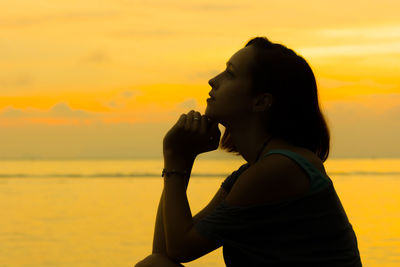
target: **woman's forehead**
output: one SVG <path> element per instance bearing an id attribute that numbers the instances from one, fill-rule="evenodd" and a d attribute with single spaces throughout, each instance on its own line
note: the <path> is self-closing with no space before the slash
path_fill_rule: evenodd
<path id="1" fill-rule="evenodd" d="M 250 46 L 238 50 L 233 56 L 232 54 L 232 56 L 227 63 L 228 65 L 232 65 L 233 69 L 238 72 L 243 73 L 248 73 L 251 68 L 250 68 L 254 61 L 255 53 L 254 48 Z"/>

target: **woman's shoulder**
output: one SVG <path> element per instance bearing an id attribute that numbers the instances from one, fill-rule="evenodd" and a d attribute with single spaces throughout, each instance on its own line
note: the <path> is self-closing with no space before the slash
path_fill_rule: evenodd
<path id="1" fill-rule="evenodd" d="M 248 167 L 237 180 L 232 189 L 230 196 L 227 197 L 227 202 L 232 205 L 242 206 L 272 203 L 274 202 L 287 200 L 301 195 L 307 192 L 310 187 L 310 180 L 305 172 L 294 162 L 290 159 L 280 154 L 271 154 L 271 155 Z"/>
<path id="2" fill-rule="evenodd" d="M 287 150 L 293 152 L 298 155 L 305 159 L 315 168 L 323 174 L 327 176 L 326 171 L 324 165 L 321 159 L 313 152 L 305 148 L 296 146 L 286 145 L 288 146 L 283 146 L 282 148 L 274 149 L 275 150 Z M 273 162 L 276 164 L 280 164 L 297 165 L 294 161 L 285 155 L 279 154 L 277 154 L 273 153 L 275 154 L 270 154 L 259 161 L 262 163 L 269 162 Z M 265 165 L 267 164 L 262 164 Z"/>

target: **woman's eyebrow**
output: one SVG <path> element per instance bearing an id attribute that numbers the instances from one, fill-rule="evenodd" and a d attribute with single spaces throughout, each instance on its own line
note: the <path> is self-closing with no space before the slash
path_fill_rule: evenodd
<path id="1" fill-rule="evenodd" d="M 233 67 L 235 70 L 236 68 L 232 63 L 228 61 L 227 63 L 226 61 L 226 66 L 230 66 L 229 65 Z"/>

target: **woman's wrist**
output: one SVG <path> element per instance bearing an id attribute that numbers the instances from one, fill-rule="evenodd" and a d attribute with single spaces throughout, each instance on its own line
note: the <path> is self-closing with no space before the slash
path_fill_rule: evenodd
<path id="1" fill-rule="evenodd" d="M 195 158 L 193 157 L 184 157 L 181 155 L 165 155 L 164 158 L 164 169 L 168 172 L 172 171 L 172 170 L 176 171 L 180 173 L 187 173 L 183 175 L 174 173 L 176 174 L 168 175 L 171 177 L 176 177 L 185 181 L 186 187 L 186 189 L 189 182 L 189 181 L 192 168 Z M 164 176 L 164 179 L 168 179 L 168 177 L 169 176 Z"/>
<path id="2" fill-rule="evenodd" d="M 172 170 L 173 169 L 177 171 L 188 171 L 191 169 L 195 159 L 195 157 L 193 157 L 181 155 L 170 153 L 165 153 L 164 156 L 164 168 L 168 171 Z"/>

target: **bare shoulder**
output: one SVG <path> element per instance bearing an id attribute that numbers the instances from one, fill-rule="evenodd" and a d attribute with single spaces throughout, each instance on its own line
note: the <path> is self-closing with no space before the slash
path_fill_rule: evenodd
<path id="1" fill-rule="evenodd" d="M 291 159 L 284 155 L 280 154 L 271 154 L 251 166 L 242 173 L 234 185 L 226 198 L 226 202 L 231 205 L 240 206 L 253 205 L 271 203 L 282 201 L 304 194 L 310 189 L 310 179 L 304 169 Z M 312 152 L 308 153 L 303 151 L 292 149 L 292 151 L 300 154 L 314 165 L 318 170 L 324 171 L 322 162 L 318 162 L 318 158 L 313 158 Z"/>

